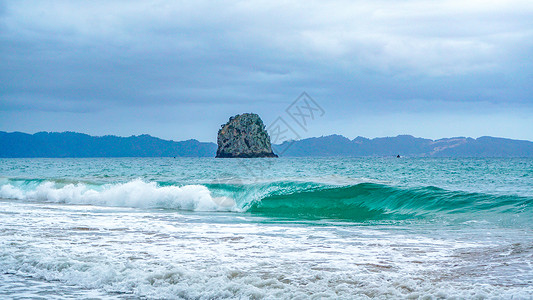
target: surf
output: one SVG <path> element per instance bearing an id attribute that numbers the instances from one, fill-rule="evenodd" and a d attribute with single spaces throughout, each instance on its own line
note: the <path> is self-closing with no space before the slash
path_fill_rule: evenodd
<path id="1" fill-rule="evenodd" d="M 3 179 L 0 188 L 0 198 L 59 203 L 142 208 L 156 208 L 192 211 L 221 211 L 243 213 L 268 217 L 312 220 L 321 219 L 342 220 L 360 222 L 375 220 L 399 220 L 436 218 L 446 216 L 452 216 L 470 219 L 507 219 L 530 218 L 533 205 L 533 198 L 521 196 L 488 194 L 448 190 L 433 186 L 413 187 L 399 187 L 388 184 L 372 182 L 345 183 L 341 185 L 299 180 L 270 181 L 255 183 L 180 184 L 171 182 L 146 182 L 138 178 L 124 183 L 102 184 L 83 182 L 59 181 L 39 179 Z"/>
<path id="2" fill-rule="evenodd" d="M 203 185 L 161 186 L 156 182 L 147 182 L 137 179 L 125 183 L 107 184 L 102 185 L 83 183 L 63 183 L 50 180 L 43 181 L 33 180 L 22 180 L 12 181 L 0 187 L 0 198 L 35 201 L 75 204 L 145 208 L 161 208 L 194 211 L 207 211 L 230 210 L 235 206 L 231 199 L 223 197 L 213 197 L 208 189 Z"/>
<path id="3" fill-rule="evenodd" d="M 451 191 L 432 186 L 411 188 L 401 188 L 387 185 L 372 183 L 361 183 L 356 185 L 337 187 L 323 187 L 286 194 L 275 194 L 269 195 L 249 205 L 248 212 L 271 216 L 316 219 L 337 219 L 355 221 L 382 220 L 396 220 L 434 218 L 445 216 L 466 217 L 474 219 L 512 217 L 530 215 L 533 198 L 507 195 L 496 195 L 458 191 Z"/>

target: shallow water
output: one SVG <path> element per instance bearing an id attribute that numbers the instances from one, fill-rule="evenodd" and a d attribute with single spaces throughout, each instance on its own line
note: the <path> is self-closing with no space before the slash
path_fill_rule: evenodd
<path id="1" fill-rule="evenodd" d="M 0 297 L 15 298 L 205 298 L 424 298 L 533 298 L 533 159 L 413 159 L 363 158 L 241 160 L 183 158 L 179 159 L 0 159 L 0 282 Z"/>

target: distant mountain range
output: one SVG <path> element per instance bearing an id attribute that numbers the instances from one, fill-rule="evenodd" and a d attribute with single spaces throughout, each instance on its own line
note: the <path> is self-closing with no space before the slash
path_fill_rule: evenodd
<path id="1" fill-rule="evenodd" d="M 415 137 L 408 135 L 370 139 L 359 137 L 352 140 L 340 135 L 326 136 L 286 142 L 278 145 L 273 145 L 274 152 L 283 157 L 316 157 L 339 156 L 394 156 L 398 155 L 413 157 L 533 157 L 533 142 L 529 141 L 490 137 L 471 138 L 459 137 L 434 140 Z M 56 133 L 41 132 L 34 134 L 15 132 L 9 133 L 0 131 L 0 157 L 157 157 L 214 157 L 218 146 L 214 143 L 191 140 L 177 142 L 161 139 L 147 135 L 143 135 L 127 137 L 107 136 L 98 137 L 80 133 L 70 132 Z"/>
<path id="2" fill-rule="evenodd" d="M 97 137 L 75 132 L 52 133 L 40 132 L 32 135 L 18 132 L 8 133 L 0 131 L 0 157 L 172 157 L 176 156 L 185 157 L 208 157 L 215 156 L 217 145 L 213 143 L 205 143 L 194 140 L 190 140 L 177 142 L 160 139 L 149 135 L 143 135 L 127 137 L 107 136 Z"/>
<path id="3" fill-rule="evenodd" d="M 292 142 L 284 142 L 283 144 L 274 146 L 276 153 L 280 153 L 284 156 L 295 156 L 299 157 L 314 156 L 394 156 L 398 155 L 420 157 L 533 157 L 533 142 L 529 141 L 490 137 L 481 137 L 476 139 L 461 137 L 448 138 L 435 140 L 414 137 L 409 135 L 401 135 L 394 137 L 389 137 L 369 139 L 362 137 L 358 137 L 352 140 L 340 135 L 332 135 L 324 137 L 310 138 Z"/>

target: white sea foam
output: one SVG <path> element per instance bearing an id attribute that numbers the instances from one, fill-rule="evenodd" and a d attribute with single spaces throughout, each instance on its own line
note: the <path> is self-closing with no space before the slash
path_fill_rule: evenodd
<path id="1" fill-rule="evenodd" d="M 120 208 L 106 211 L 99 208 L 74 205 L 57 205 L 4 200 L 0 205 L 2 220 L 0 224 L 0 275 L 0 298 L 49 297 L 59 294 L 74 298 L 112 298 L 189 299 L 422 299 L 448 298 L 469 299 L 502 298 L 530 299 L 533 291 L 530 285 L 531 268 L 528 264 L 531 252 L 530 234 L 515 244 L 517 231 L 494 230 L 488 236 L 482 228 L 474 233 L 470 230 L 453 230 L 447 233 L 426 229 L 408 234 L 403 230 L 384 230 L 380 228 L 345 226 L 296 226 L 292 224 L 246 221 L 235 222 L 233 214 L 184 214 L 155 211 L 136 211 Z M 91 297 L 89 291 L 97 293 Z"/>
<path id="2" fill-rule="evenodd" d="M 227 211 L 235 210 L 235 203 L 230 197 L 214 197 L 206 187 L 201 185 L 169 186 L 160 186 L 154 182 L 145 182 L 141 180 L 134 180 L 126 183 L 110 184 L 99 186 L 93 186 L 81 183 L 61 186 L 49 181 L 44 182 L 33 188 L 27 189 L 22 186 L 17 186 L 10 184 L 5 184 L 0 187 L 0 198 L 75 204 L 84 204 L 108 206 L 117 206 L 147 208 L 164 208 L 197 211 L 216 211 L 220 210 Z"/>
<path id="3" fill-rule="evenodd" d="M 59 159 L 1 160 L 0 197 L 23 200 L 0 200 L 0 299 L 58 298 L 235 299 L 533 299 L 533 241 L 530 198 L 518 200 L 517 205 L 526 204 L 505 214 L 521 213 L 526 222 L 501 226 L 494 221 L 484 222 L 479 210 L 455 222 L 445 218 L 412 218 L 402 221 L 371 221 L 364 223 L 269 218 L 267 214 L 205 212 L 199 213 L 153 209 L 133 209 L 129 207 L 163 207 L 193 210 L 233 210 L 237 206 L 269 196 L 326 188 L 330 185 L 352 185 L 369 181 L 361 176 L 420 186 L 434 186 L 447 189 L 491 194 L 496 188 L 531 197 L 531 160 L 441 160 L 391 160 L 386 162 L 370 159 L 344 160 L 346 169 L 338 168 L 338 159 L 276 159 L 265 176 L 251 178 L 238 160 L 180 159 Z M 211 183 L 211 179 L 225 171 L 236 171 L 235 187 L 227 180 Z M 193 184 L 185 186 L 162 186 L 148 180 Z M 498 172 L 486 172 L 487 163 L 497 167 Z M 383 199 L 402 202 L 385 192 Z M 461 202 L 451 194 L 445 193 L 446 199 Z M 94 181 L 106 181 L 107 185 L 90 184 Z M 488 197 L 490 201 L 512 199 Z M 378 186 L 364 193 L 373 194 Z M 418 193 L 408 194 L 410 198 L 417 198 Z M 57 178 L 45 183 L 43 178 Z M 280 199 L 268 198 L 271 203 Z"/>

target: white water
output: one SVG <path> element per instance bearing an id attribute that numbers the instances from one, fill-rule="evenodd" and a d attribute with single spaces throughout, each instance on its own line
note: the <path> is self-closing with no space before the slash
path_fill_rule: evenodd
<path id="1" fill-rule="evenodd" d="M 171 186 L 159 186 L 154 182 L 145 182 L 141 180 L 134 180 L 126 183 L 110 184 L 99 186 L 91 186 L 81 183 L 58 186 L 55 182 L 47 181 L 34 186 L 15 186 L 9 183 L 0 186 L 0 198 L 9 199 L 29 200 L 73 204 L 84 204 L 110 206 L 148 208 L 164 208 L 194 211 L 218 211 L 223 210 L 227 211 L 236 210 L 235 203 L 230 197 L 213 197 L 210 192 L 205 186 L 199 185 Z"/>
<path id="2" fill-rule="evenodd" d="M 531 258 L 531 238 L 522 230 L 487 232 L 474 226 L 463 230 L 442 230 L 436 238 L 430 225 L 423 229 L 399 225 L 392 230 L 386 226 L 365 227 L 325 223 L 320 226 L 288 222 L 269 222 L 253 216 L 218 213 L 196 213 L 75 205 L 32 203 L 5 200 L 0 202 L 0 270 L 5 281 L 0 286 L 0 296 L 45 295 L 90 295 L 96 293 L 105 298 L 119 297 L 180 298 L 302 298 L 358 298 L 477 297 L 529 298 L 533 292 L 531 285 L 531 261 L 524 262 L 524 256 Z M 507 244 L 508 234 L 525 237 L 520 245 Z M 26 285 L 13 290 L 13 285 L 21 282 L 20 277 Z M 46 283 L 45 287 L 33 284 L 34 280 Z M 515 272 L 522 269 L 523 275 Z"/>
<path id="3" fill-rule="evenodd" d="M 221 298 L 256 299 L 439 299 L 533 299 L 533 235 L 530 218 L 532 208 L 524 198 L 509 202 L 491 215 L 474 209 L 450 219 L 438 214 L 428 218 L 408 218 L 401 221 L 367 219 L 363 222 L 315 220 L 297 217 L 298 212 L 287 220 L 240 210 L 243 206 L 272 192 L 290 192 L 295 190 L 292 184 L 286 185 L 283 180 L 296 181 L 299 190 L 315 184 L 348 185 L 363 182 L 385 182 L 389 186 L 410 187 L 431 186 L 457 191 L 510 196 L 502 198 L 484 197 L 479 205 L 490 205 L 494 199 L 506 201 L 516 196 L 532 197 L 532 160 L 420 159 L 287 159 L 271 160 L 261 176 L 251 173 L 263 160 L 155 159 L 38 159 L 0 160 L 0 299 L 24 298 L 37 299 L 92 298 L 117 299 L 145 298 L 166 299 L 217 299 Z M 245 183 L 248 187 L 234 196 L 231 185 L 220 189 L 220 185 Z"/>

